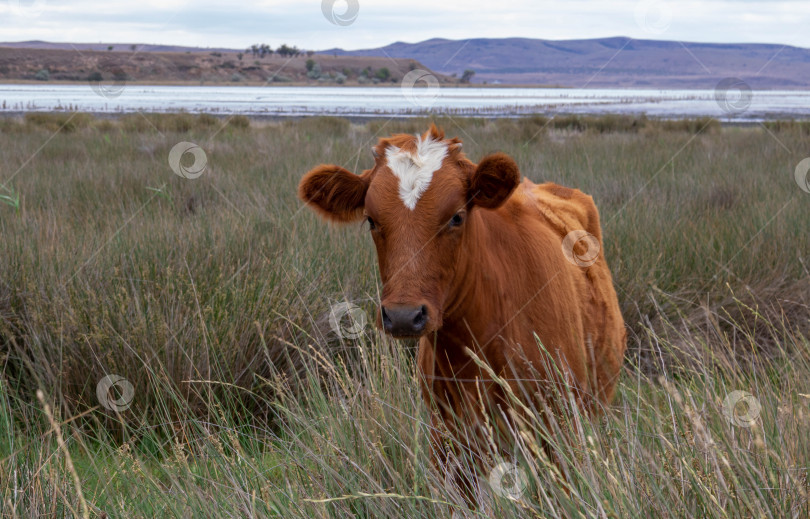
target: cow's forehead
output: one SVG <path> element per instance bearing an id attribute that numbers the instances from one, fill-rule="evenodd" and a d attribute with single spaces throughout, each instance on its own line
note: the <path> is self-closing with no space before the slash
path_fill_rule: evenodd
<path id="1" fill-rule="evenodd" d="M 385 163 L 398 180 L 399 184 L 398 192 L 401 200 L 408 209 L 413 211 L 418 201 L 427 189 L 433 179 L 434 174 L 440 169 L 445 158 L 448 154 L 448 144 L 442 140 L 437 140 L 428 135 L 424 137 L 415 136 L 413 142 L 400 146 L 389 142 L 385 150 Z"/>

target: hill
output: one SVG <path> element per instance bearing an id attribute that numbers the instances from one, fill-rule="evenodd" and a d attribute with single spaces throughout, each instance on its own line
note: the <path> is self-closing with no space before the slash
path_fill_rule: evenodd
<path id="1" fill-rule="evenodd" d="M 770 44 L 719 44 L 630 39 L 625 37 L 560 41 L 520 38 L 490 39 L 481 38 L 461 40 L 433 39 L 417 43 L 397 42 L 381 48 L 350 51 L 331 49 L 323 53 L 356 56 L 390 56 L 395 58 L 410 57 L 439 73 L 460 75 L 466 69 L 475 70 L 474 83 L 544 84 L 577 87 L 698 88 L 713 89 L 722 78 L 738 77 L 755 89 L 795 89 L 810 88 L 810 49 Z"/>
<path id="2" fill-rule="evenodd" d="M 274 55 L 261 58 L 237 52 L 203 51 L 169 52 L 117 52 L 90 50 L 69 50 L 40 48 L 0 47 L 0 81 L 72 81 L 85 82 L 99 74 L 104 81 L 122 78 L 132 82 L 214 84 L 255 84 L 276 83 L 305 84 L 383 84 L 397 85 L 410 70 L 428 67 L 412 59 L 346 55 L 340 56 L 317 54 L 310 56 L 304 54 L 291 58 Z M 315 71 L 309 72 L 306 65 L 309 59 L 313 59 Z M 443 82 L 449 82 L 450 78 L 435 74 Z"/>

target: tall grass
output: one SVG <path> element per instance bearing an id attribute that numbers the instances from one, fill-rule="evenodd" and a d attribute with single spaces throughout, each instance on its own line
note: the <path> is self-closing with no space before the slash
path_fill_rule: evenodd
<path id="1" fill-rule="evenodd" d="M 632 340 L 615 404 L 597 417 L 583 417 L 558 394 L 564 413 L 522 424 L 514 460 L 488 459 L 518 464 L 529 485 L 513 500 L 490 489 L 487 470 L 478 476 L 478 509 L 469 511 L 461 494 L 430 462 L 428 440 L 433 425 L 419 391 L 412 343 L 384 338 L 368 327 L 358 340 L 341 339 L 329 329 L 329 307 L 344 300 L 360 305 L 371 319 L 379 287 L 373 246 L 359 225 L 331 231 L 294 199 L 298 178 L 318 162 L 334 162 L 356 171 L 372 164 L 369 148 L 380 135 L 425 130 L 428 120 L 374 121 L 362 126 L 331 118 L 266 123 L 188 115 L 135 115 L 114 119 L 42 114 L 0 121 L 0 184 L 18 203 L 0 205 L 0 509 L 6 517 L 84 516 L 120 517 L 197 516 L 363 517 L 534 516 L 804 517 L 810 514 L 808 472 L 810 465 L 810 297 L 808 196 L 794 183 L 793 169 L 809 152 L 804 132 L 789 124 L 757 128 L 720 128 L 715 120 L 671 122 L 610 118 L 437 121 L 452 135 L 459 135 L 473 161 L 497 149 L 512 154 L 528 178 L 578 187 L 593 195 L 601 211 L 605 246 Z M 209 168 L 196 181 L 174 175 L 167 162 L 169 150 L 180 141 L 196 142 L 206 153 Z M 120 375 L 133 385 L 134 397 L 126 406 L 100 405 L 96 386 L 107 375 Z M 727 397 L 736 390 L 751 393 L 761 408 L 751 422 L 729 416 Z"/>

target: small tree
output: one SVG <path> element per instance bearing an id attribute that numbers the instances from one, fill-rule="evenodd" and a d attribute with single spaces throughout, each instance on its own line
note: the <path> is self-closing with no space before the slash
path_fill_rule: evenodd
<path id="1" fill-rule="evenodd" d="M 466 69 L 463 73 L 463 74 L 460 80 L 461 83 L 470 83 L 472 77 L 475 75 L 475 71 L 470 69 Z"/>
<path id="2" fill-rule="evenodd" d="M 239 61 L 242 61 L 243 57 L 243 53 L 242 52 L 238 52 L 240 53 L 237 53 L 237 57 Z"/>
<path id="3" fill-rule="evenodd" d="M 302 50 L 297 48 L 296 46 L 289 46 L 286 44 L 282 44 L 276 51 L 277 54 L 284 57 L 293 57 L 298 56 L 302 54 Z"/>
<path id="4" fill-rule="evenodd" d="M 390 77 L 390 71 L 387 67 L 383 67 L 379 69 L 375 72 L 375 77 L 382 81 L 387 81 Z"/>
<path id="5" fill-rule="evenodd" d="M 50 78 L 50 74 L 48 70 L 46 69 L 40 69 L 35 75 L 35 79 L 39 81 L 48 81 Z"/>
<path id="6" fill-rule="evenodd" d="M 316 63 L 313 59 L 308 59 L 306 62 L 306 70 L 309 72 L 311 72 Z"/>
<path id="7" fill-rule="evenodd" d="M 110 44 L 107 48 L 108 51 L 112 51 L 114 48 L 115 47 L 111 45 Z"/>
<path id="8" fill-rule="evenodd" d="M 133 53 L 134 52 L 137 50 L 137 46 L 136 44 L 132 44 L 131 46 L 130 44 L 130 49 Z"/>

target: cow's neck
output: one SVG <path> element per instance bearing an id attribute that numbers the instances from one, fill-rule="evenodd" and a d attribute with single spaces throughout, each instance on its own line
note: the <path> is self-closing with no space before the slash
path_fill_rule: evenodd
<path id="1" fill-rule="evenodd" d="M 444 351 L 441 356 L 467 356 L 463 349 L 468 347 L 479 353 L 487 351 L 487 347 L 495 342 L 497 338 L 505 333 L 507 324 L 503 318 L 507 311 L 503 306 L 503 270 L 507 263 L 506 252 L 490 246 L 493 242 L 492 233 L 496 231 L 492 222 L 497 216 L 491 211 L 473 210 L 468 220 L 464 240 L 460 247 L 461 252 L 444 307 L 442 326 L 436 335 L 436 345 Z"/>

